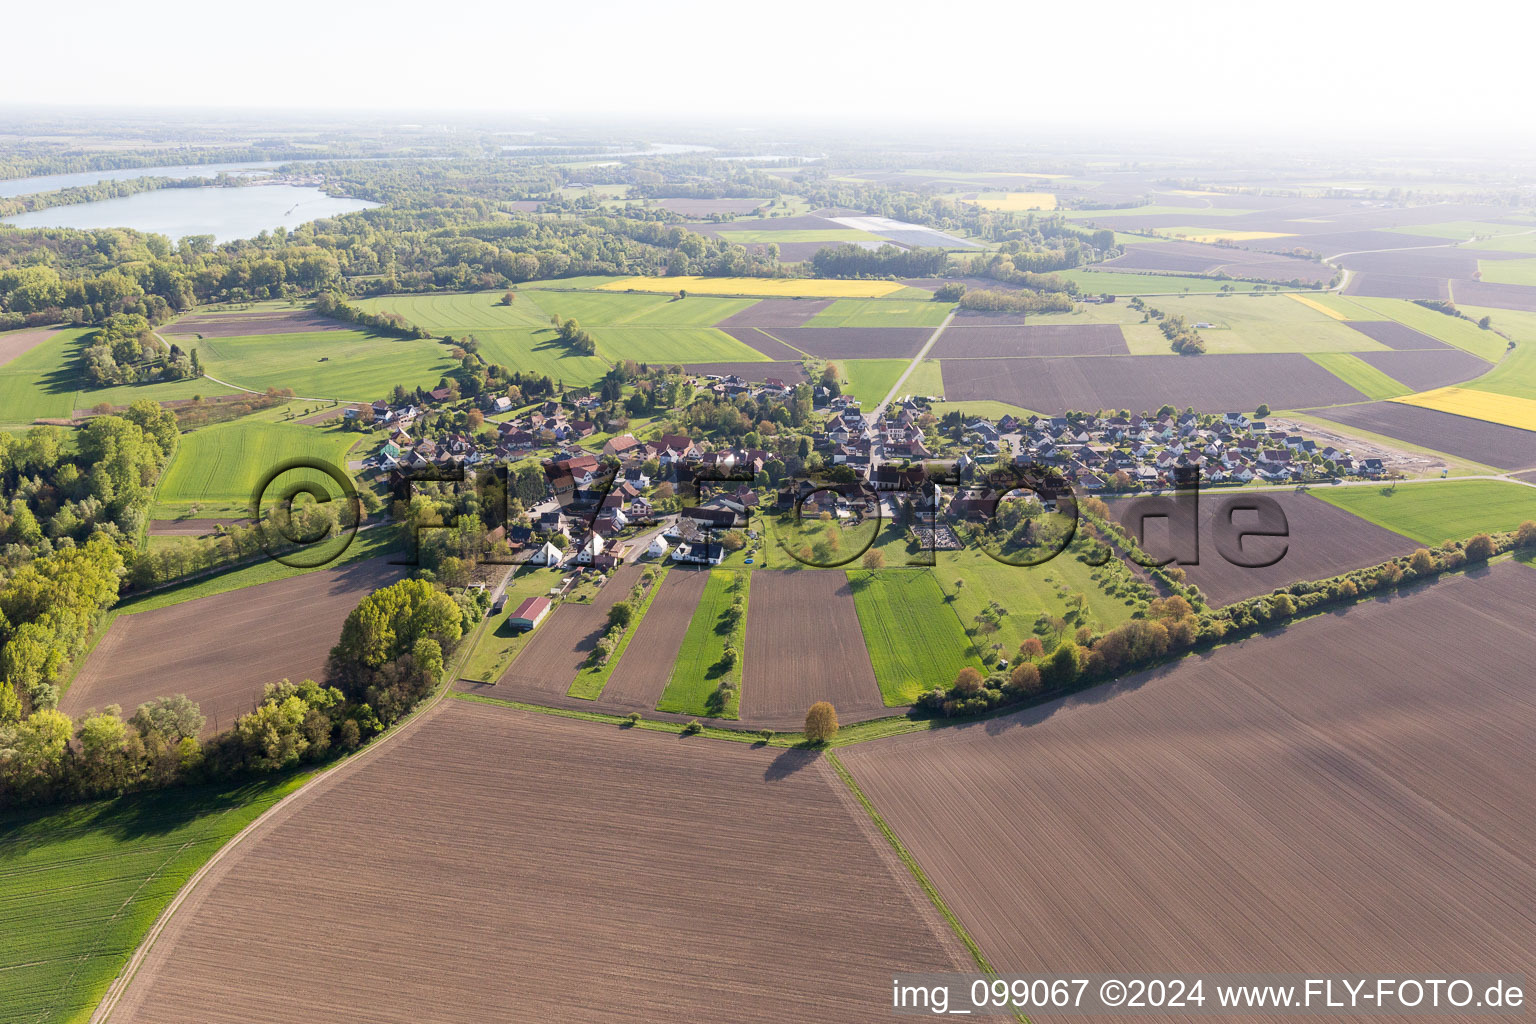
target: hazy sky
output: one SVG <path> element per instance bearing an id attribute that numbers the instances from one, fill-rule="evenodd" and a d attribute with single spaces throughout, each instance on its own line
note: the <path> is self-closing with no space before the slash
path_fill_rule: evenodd
<path id="1" fill-rule="evenodd" d="M 964 116 L 1027 124 L 1152 122 L 1165 125 L 1315 126 L 1330 132 L 1376 123 L 1434 131 L 1436 122 L 1528 132 L 1528 58 L 1536 5 L 1525 3 L 1286 2 L 1074 3 L 788 0 L 751 4 L 669 0 L 527 4 L 470 0 L 352 2 L 280 0 L 244 5 L 178 0 L 29 2 L 6 10 L 6 58 L 0 62 L 0 103 L 235 106 L 245 108 L 376 108 L 705 115 L 919 118 Z"/>

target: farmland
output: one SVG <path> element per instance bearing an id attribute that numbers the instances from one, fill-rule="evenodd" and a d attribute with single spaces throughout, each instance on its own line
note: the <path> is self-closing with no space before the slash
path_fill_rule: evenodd
<path id="1" fill-rule="evenodd" d="M 1277 409 L 1304 408 L 1361 401 L 1364 396 L 1300 353 L 1186 357 L 1174 356 L 1115 356 L 1084 358 L 984 359 L 951 360 L 943 367 L 947 398 L 953 401 L 995 400 L 1058 416 L 1068 409 L 1109 409 L 1154 410 L 1164 403 L 1207 409 L 1253 409 L 1263 402 Z"/>
<path id="2" fill-rule="evenodd" d="M 1128 354 L 1124 330 L 1116 324 L 1048 324 L 1037 326 L 973 326 L 977 321 L 969 319 L 958 320 L 945 330 L 931 351 L 933 356 L 940 359 L 1063 356 L 1090 356 Z M 1167 351 L 1167 341 L 1159 335 L 1162 350 Z"/>
<path id="3" fill-rule="evenodd" d="M 1309 358 L 1370 399 L 1377 400 L 1389 399 L 1409 393 L 1413 389 L 1394 379 L 1354 354 L 1343 352 L 1309 353 Z"/>
<path id="4" fill-rule="evenodd" d="M 966 653 L 969 643 L 961 623 L 929 570 L 921 568 L 850 572 L 848 576 L 870 660 L 887 706 L 911 705 L 925 690 L 951 682 L 963 666 L 980 664 Z"/>
<path id="5" fill-rule="evenodd" d="M 229 384 L 255 391 L 285 387 L 301 397 L 353 401 L 371 401 L 385 397 L 395 385 L 435 385 L 439 378 L 457 366 L 445 346 L 431 339 L 405 339 L 352 330 L 212 338 L 195 344 L 207 374 Z"/>
<path id="6" fill-rule="evenodd" d="M 1505 350 L 1506 341 L 1495 333 L 1479 329 L 1475 324 L 1455 317 L 1451 317 L 1403 299 L 1370 297 L 1352 294 L 1348 299 L 1355 304 L 1370 310 L 1377 317 L 1395 321 L 1422 333 L 1467 351 L 1489 362 L 1497 362 Z"/>
<path id="7" fill-rule="evenodd" d="M 1293 300 L 1291 295 L 1270 296 L 1221 297 L 1198 296 L 1158 298 L 1151 304 L 1171 315 L 1183 315 L 1189 323 L 1210 323 L 1215 326 L 1198 330 L 1210 354 L 1281 352 L 1321 352 L 1373 350 L 1383 348 L 1380 343 L 1349 327 L 1332 313 Z"/>
<path id="8" fill-rule="evenodd" d="M 608 580 L 589 605 L 565 600 L 541 623 L 496 683 L 497 687 L 520 694 L 563 695 L 596 646 L 597 641 L 606 630 L 607 612 L 612 605 L 625 598 L 639 576 L 639 567 L 625 565 Z M 551 587 L 558 580 L 557 574 L 545 572 L 544 578 Z"/>
<path id="9" fill-rule="evenodd" d="M 937 327 L 954 308 L 949 304 L 930 301 L 904 300 L 863 300 L 839 299 L 804 322 L 806 327 Z"/>
<path id="10" fill-rule="evenodd" d="M 1391 487 L 1350 487 L 1312 492 L 1320 498 L 1367 521 L 1429 545 L 1468 537 L 1475 533 L 1515 530 L 1523 521 L 1536 520 L 1536 488 L 1515 482 L 1482 479 L 1435 481 Z"/>
<path id="11" fill-rule="evenodd" d="M 204 515 L 216 508 L 247 515 L 254 490 L 279 464 L 294 458 L 310 458 L 331 464 L 345 474 L 348 453 L 360 436 L 336 429 L 266 421 L 247 417 L 199 429 L 184 436 L 156 494 L 157 512 L 163 517 L 173 516 L 196 504 Z M 320 482 L 333 497 L 339 493 L 338 484 L 319 472 L 285 474 L 279 482 L 285 485 L 298 478 Z"/>
<path id="12" fill-rule="evenodd" d="M 646 712 L 655 707 L 673 673 L 688 628 L 711 576 L 710 572 L 675 567 L 668 572 L 617 665 L 601 695 L 605 702 Z"/>
<path id="13" fill-rule="evenodd" d="M 224 843 L 307 778 L 297 775 L 240 784 L 179 789 L 106 801 L 0 814 L 0 931 L 7 939 L 0 947 L 0 1022 L 7 1024 L 63 1024 L 85 1020 L 160 913 L 185 883 Z"/>
<path id="14" fill-rule="evenodd" d="M 81 365 L 81 352 L 88 329 L 61 329 L 53 332 L 0 365 L 0 424 L 25 424 L 40 418 L 68 420 L 77 409 L 88 409 L 100 403 L 126 405 L 142 397 L 159 401 L 229 393 L 229 389 L 206 380 L 192 380 L 98 388 L 88 387 Z"/>
<path id="15" fill-rule="evenodd" d="M 113 1019 L 171 1024 L 257 1018 L 279 1024 L 311 1021 L 315 1005 L 343 1006 L 371 1020 L 412 1021 L 441 1012 L 445 978 L 452 979 L 453 1014 L 464 1019 L 499 1019 L 511 1000 L 532 1019 L 597 1018 L 618 1005 L 635 1022 L 709 1018 L 729 999 L 733 1020 L 878 1019 L 888 964 L 955 972 L 969 963 L 965 953 L 826 762 L 808 754 L 610 728 L 450 700 L 384 752 L 331 775 L 289 813 L 269 820 L 193 892 L 147 957 Z M 400 840 L 402 836 L 435 836 L 431 844 Z"/>
<path id="16" fill-rule="evenodd" d="M 642 363 L 691 363 L 767 361 L 767 357 L 722 331 L 710 328 L 592 327 L 590 331 L 596 340 L 600 354 L 613 361 L 631 360 Z"/>
<path id="17" fill-rule="evenodd" d="M 1464 311 L 1471 315 L 1480 317 L 1486 315 L 1495 317 L 1495 326 L 1509 335 L 1515 343 L 1494 368 L 1484 375 L 1466 384 L 1469 388 L 1536 400 L 1536 313 L 1464 306 Z"/>
<path id="18" fill-rule="evenodd" d="M 1048 211 L 1057 209 L 1057 197 L 1055 193 L 1047 192 L 1009 192 L 1005 193 L 985 193 L 976 198 L 965 201 L 989 210 L 1012 212 L 1035 210 Z"/>
<path id="19" fill-rule="evenodd" d="M 1529 431 L 1536 431 L 1536 400 L 1459 387 L 1446 387 L 1395 399 L 1405 404 L 1518 428 Z"/>
<path id="20" fill-rule="evenodd" d="M 838 755 L 990 960 L 1022 974 L 1069 961 L 1084 973 L 1140 970 L 1155 960 L 1164 971 L 1301 971 L 1323 961 L 1342 971 L 1433 970 L 1444 958 L 1481 963 L 1523 963 L 1536 938 L 1529 906 L 1530 865 L 1516 853 L 1532 843 L 1536 793 L 1509 765 L 1526 762 L 1535 721 L 1520 657 L 1536 640 L 1527 610 L 1536 598 L 1536 574 L 1518 565 L 1503 565 L 1384 601 L 1370 602 L 1196 659 L 986 723 L 851 746 Z M 1327 651 L 1331 670 L 1317 672 L 1317 652 Z"/>
<path id="21" fill-rule="evenodd" d="M 157 697 L 184 693 L 199 705 L 206 718 L 205 736 L 232 726 L 236 716 L 250 711 L 261 697 L 265 685 L 286 678 L 294 682 L 323 679 L 326 660 L 347 616 L 368 593 L 404 576 L 402 569 L 375 558 L 171 605 L 118 614 L 60 700 L 60 709 L 71 715 L 117 703 L 129 714 L 141 703 Z"/>
<path id="22" fill-rule="evenodd" d="M 871 408 L 884 399 L 909 364 L 905 359 L 852 359 L 838 363 L 846 380 L 843 390 L 861 401 L 864 408 Z"/>
<path id="23" fill-rule="evenodd" d="M 757 572 L 753 579 L 747 622 L 743 690 L 743 716 L 748 720 L 799 727 L 810 704 L 828 699 L 843 717 L 868 716 L 885 708 L 885 701 L 871 665 L 848 578 L 840 572 L 793 570 Z"/>
<path id="24" fill-rule="evenodd" d="M 462 672 L 463 679 L 494 685 L 533 634 L 511 626 L 508 620 L 523 602 L 529 598 L 543 595 L 558 578 L 540 567 L 529 566 L 522 569 L 510 580 L 504 592 L 506 601 L 502 611 L 489 617 L 479 642 L 466 660 Z"/>
<path id="25" fill-rule="evenodd" d="M 832 360 L 898 358 L 909 360 L 918 353 L 934 331 L 927 328 L 818 327 L 805 326 L 796 328 L 768 328 L 767 334 L 794 349 L 820 358 Z"/>
<path id="26" fill-rule="evenodd" d="M 803 296 L 816 297 L 878 298 L 901 290 L 904 286 L 896 282 L 878 281 L 744 278 L 709 278 L 677 276 L 662 278 L 626 278 L 599 286 L 605 290 L 673 293 L 685 289 L 689 294 L 779 297 Z"/>
<path id="27" fill-rule="evenodd" d="M 1307 494 L 1279 491 L 1256 494 L 1208 489 L 1199 493 L 1199 563 L 1179 566 L 1216 607 L 1269 592 L 1297 582 L 1325 578 L 1411 552 L 1419 545 L 1407 536 L 1348 513 L 1331 495 L 1352 491 L 1371 493 L 1374 488 L 1352 487 L 1326 492 L 1317 487 Z M 1260 528 L 1260 514 L 1249 510 L 1258 497 L 1277 503 L 1285 518 L 1285 537 L 1248 536 L 1237 542 L 1243 559 L 1256 563 L 1273 561 L 1272 565 L 1249 567 L 1231 563 L 1217 550 L 1217 535 L 1227 522 L 1238 532 Z M 1174 556 L 1178 549 L 1170 544 L 1171 519 L 1147 519 L 1143 548 L 1156 559 Z M 1112 500 L 1111 511 L 1135 535 L 1138 526 L 1130 519 L 1139 508 L 1159 507 L 1134 497 Z"/>
<path id="28" fill-rule="evenodd" d="M 1501 469 L 1525 469 L 1536 465 L 1536 435 L 1524 430 L 1396 402 L 1375 402 L 1362 405 L 1348 405 L 1318 411 L 1315 415 L 1350 426 L 1355 426 L 1385 436 Z"/>
<path id="29" fill-rule="evenodd" d="M 743 649 L 740 643 L 740 624 L 732 624 L 729 614 L 734 598 L 748 594 L 751 574 L 726 570 L 711 570 L 677 649 L 673 668 L 656 706 L 657 710 L 682 714 L 729 718 L 738 718 L 740 702 L 739 693 L 720 706 L 712 706 L 710 699 L 724 681 L 740 681 Z M 723 658 L 727 644 L 734 645 L 736 661 L 727 668 Z"/>
<path id="30" fill-rule="evenodd" d="M 774 230 L 770 229 L 752 229 L 734 230 L 727 227 L 717 231 L 720 238 L 738 245 L 794 243 L 822 243 L 834 245 L 852 242 L 881 242 L 880 237 L 864 230 L 847 228 Z"/>
<path id="31" fill-rule="evenodd" d="M 1196 293 L 1218 293 L 1226 286 L 1237 292 L 1252 291 L 1254 282 L 1225 281 L 1212 277 L 1149 273 L 1117 272 L 1113 270 L 1094 270 L 1074 269 L 1060 272 L 1058 276 L 1074 281 L 1080 285 L 1084 292 L 1091 294 L 1107 293 L 1120 296 Z"/>

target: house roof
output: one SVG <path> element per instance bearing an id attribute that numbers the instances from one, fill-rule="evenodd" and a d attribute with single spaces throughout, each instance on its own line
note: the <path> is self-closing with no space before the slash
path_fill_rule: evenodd
<path id="1" fill-rule="evenodd" d="M 533 619 L 544 613 L 551 605 L 550 599 L 544 596 L 535 596 L 525 600 L 520 604 L 511 617 L 522 619 Z"/>

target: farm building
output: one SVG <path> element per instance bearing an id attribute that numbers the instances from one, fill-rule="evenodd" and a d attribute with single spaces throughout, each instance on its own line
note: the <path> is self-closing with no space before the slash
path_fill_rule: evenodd
<path id="1" fill-rule="evenodd" d="M 508 622 L 512 627 L 527 630 L 532 630 L 548 615 L 552 607 L 552 603 L 548 597 L 539 596 L 526 599 L 508 618 Z"/>

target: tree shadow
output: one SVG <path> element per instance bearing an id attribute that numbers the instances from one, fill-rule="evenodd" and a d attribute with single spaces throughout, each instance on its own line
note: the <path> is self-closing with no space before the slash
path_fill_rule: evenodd
<path id="1" fill-rule="evenodd" d="M 783 750 L 764 771 L 764 780 L 770 782 L 783 781 L 819 759 L 821 752 L 819 748 L 798 746 Z"/>

